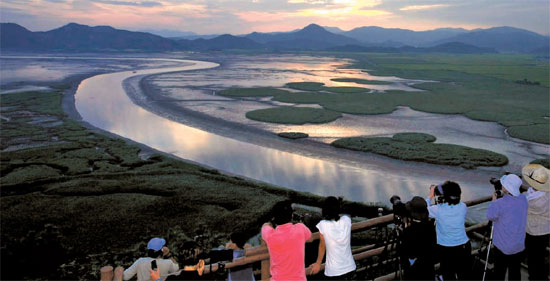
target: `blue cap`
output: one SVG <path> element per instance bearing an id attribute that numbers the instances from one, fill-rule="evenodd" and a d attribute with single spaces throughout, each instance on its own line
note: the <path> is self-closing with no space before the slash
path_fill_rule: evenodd
<path id="1" fill-rule="evenodd" d="M 147 245 L 147 249 L 151 249 L 157 251 L 161 250 L 165 244 L 166 243 L 165 239 L 164 239 L 156 237 L 150 240 Z"/>

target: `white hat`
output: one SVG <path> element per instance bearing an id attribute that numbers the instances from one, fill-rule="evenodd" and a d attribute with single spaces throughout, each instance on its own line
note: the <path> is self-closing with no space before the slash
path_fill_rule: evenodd
<path id="1" fill-rule="evenodd" d="M 508 174 L 510 175 L 505 175 L 500 178 L 500 181 L 502 185 L 508 192 L 514 196 L 519 196 L 520 192 L 520 188 L 523 182 L 522 181 L 517 175 L 513 174 Z"/>
<path id="2" fill-rule="evenodd" d="M 540 191 L 550 192 L 550 171 L 543 166 L 538 164 L 530 164 L 523 167 L 522 172 L 523 179 L 525 179 L 528 184 L 532 187 Z"/>

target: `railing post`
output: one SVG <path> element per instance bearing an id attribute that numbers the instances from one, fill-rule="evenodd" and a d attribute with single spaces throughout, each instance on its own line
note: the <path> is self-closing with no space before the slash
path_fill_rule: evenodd
<path id="1" fill-rule="evenodd" d="M 270 275 L 270 259 L 266 259 L 261 261 L 261 280 L 269 280 L 271 276 Z M 266 244 L 264 240 L 262 240 L 262 246 L 265 246 Z"/>
<path id="2" fill-rule="evenodd" d="M 103 281 L 112 281 L 113 279 L 113 267 L 111 266 L 105 266 L 100 269 L 101 275 L 100 280 Z"/>

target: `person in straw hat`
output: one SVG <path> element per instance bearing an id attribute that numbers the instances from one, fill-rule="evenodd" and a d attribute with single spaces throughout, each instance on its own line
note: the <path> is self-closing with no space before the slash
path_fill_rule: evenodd
<path id="1" fill-rule="evenodd" d="M 550 236 L 550 170 L 538 164 L 529 164 L 522 168 L 522 177 L 530 186 L 527 192 L 528 205 L 528 212 L 525 244 L 527 256 L 529 280 L 548 280 L 549 269 L 545 264 L 545 251 L 549 244 Z"/>
<path id="2" fill-rule="evenodd" d="M 508 280 L 520 280 L 520 260 L 522 252 L 525 247 L 525 229 L 527 221 L 527 216 L 528 204 L 526 196 L 519 191 L 523 181 L 515 174 L 501 176 L 500 181 L 504 194 L 502 198 L 497 199 L 496 194 L 493 194 L 493 200 L 488 207 L 487 218 L 493 222 L 493 240 L 495 256 L 494 267 L 495 273 L 494 280 L 504 280 L 506 272 L 508 270 Z"/>

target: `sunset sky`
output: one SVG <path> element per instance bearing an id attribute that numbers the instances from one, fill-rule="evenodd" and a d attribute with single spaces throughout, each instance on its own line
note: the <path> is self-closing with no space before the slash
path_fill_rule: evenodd
<path id="1" fill-rule="evenodd" d="M 335 26 L 345 30 L 363 26 L 379 26 L 389 28 L 403 28 L 417 30 L 425 30 L 446 27 L 462 27 L 468 29 L 507 26 L 522 28 L 546 35 L 550 34 L 550 0 L 470 0 L 436 1 L 404 0 L 152 0 L 146 1 L 124 0 L 0 0 L 0 21 L 18 23 L 33 31 L 43 31 L 59 27 L 70 22 L 92 25 L 108 25 L 122 29 L 137 30 L 152 29 L 156 30 L 165 29 L 183 31 L 190 31 L 201 34 L 218 34 L 223 33 L 242 34 L 254 31 L 264 32 L 293 30 L 314 23 L 324 26 Z"/>

